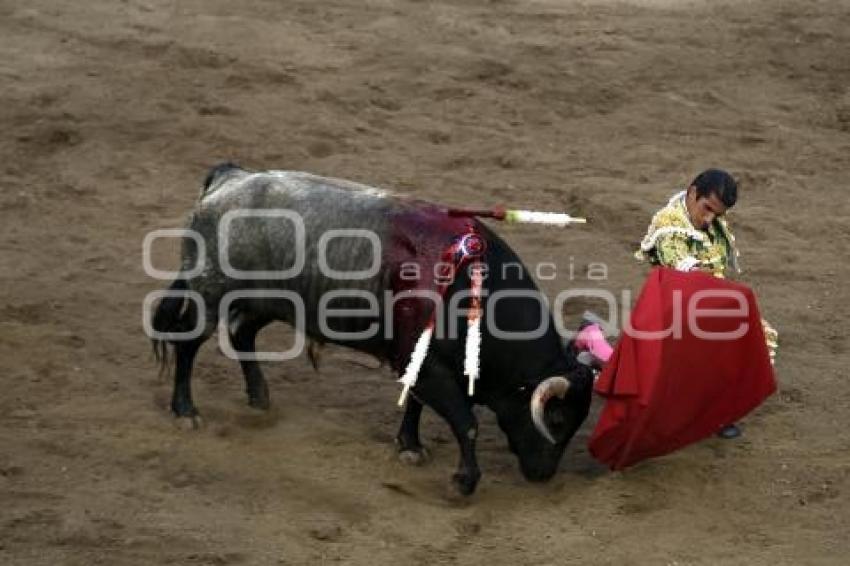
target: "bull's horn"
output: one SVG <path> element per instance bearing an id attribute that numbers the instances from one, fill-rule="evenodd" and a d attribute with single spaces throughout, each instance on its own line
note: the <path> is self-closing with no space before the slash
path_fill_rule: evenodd
<path id="1" fill-rule="evenodd" d="M 548 440 L 555 445 L 557 442 L 545 423 L 544 414 L 545 405 L 554 395 L 563 399 L 568 391 L 570 384 L 566 378 L 561 376 L 554 376 L 543 381 L 536 387 L 531 399 L 530 407 L 532 419 L 536 429 Z"/>

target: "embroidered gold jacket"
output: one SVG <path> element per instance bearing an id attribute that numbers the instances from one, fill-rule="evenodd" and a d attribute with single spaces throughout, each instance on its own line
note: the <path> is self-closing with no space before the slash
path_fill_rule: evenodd
<path id="1" fill-rule="evenodd" d="M 660 265 L 686 271 L 696 268 L 709 269 L 715 276 L 724 277 L 730 268 L 738 272 L 738 251 L 735 244 L 735 239 L 724 218 L 716 218 L 707 230 L 696 229 L 691 222 L 685 204 L 685 192 L 683 191 L 672 197 L 667 205 L 655 214 L 636 254 L 637 259 L 648 261 L 654 265 Z"/>

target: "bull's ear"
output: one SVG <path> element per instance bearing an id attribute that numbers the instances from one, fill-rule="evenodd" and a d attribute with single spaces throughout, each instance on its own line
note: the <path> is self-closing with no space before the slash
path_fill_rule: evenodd
<path id="1" fill-rule="evenodd" d="M 550 402 L 558 404 L 555 398 L 562 400 L 565 398 L 570 387 L 570 383 L 564 376 L 554 376 L 542 381 L 535 389 L 530 402 L 531 417 L 535 427 L 541 435 L 553 444 L 557 444 L 557 423 L 553 422 L 551 412 L 547 415 L 547 406 Z"/>

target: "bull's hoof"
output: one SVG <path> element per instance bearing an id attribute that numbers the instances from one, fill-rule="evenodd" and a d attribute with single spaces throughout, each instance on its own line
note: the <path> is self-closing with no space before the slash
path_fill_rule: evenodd
<path id="1" fill-rule="evenodd" d="M 400 450 L 398 454 L 399 461 L 406 465 L 415 466 L 420 466 L 425 464 L 430 461 L 431 457 L 430 451 L 426 448 L 421 446 L 419 448 Z"/>
<path id="2" fill-rule="evenodd" d="M 175 417 L 175 424 L 178 429 L 189 431 L 202 429 L 204 425 L 200 415 L 196 414 L 191 416 L 179 416 Z"/>
<path id="3" fill-rule="evenodd" d="M 458 494 L 465 497 L 473 494 L 477 486 L 480 476 L 480 474 L 474 476 L 466 473 L 455 473 L 452 477 L 452 485 Z"/>
<path id="4" fill-rule="evenodd" d="M 258 383 L 251 383 L 246 387 L 246 391 L 248 398 L 248 403 L 250 407 L 263 411 L 267 411 L 270 407 L 270 396 L 268 387 L 264 380 L 262 380 Z"/>
<path id="5" fill-rule="evenodd" d="M 270 408 L 270 400 L 268 396 L 259 396 L 255 397 L 249 397 L 248 403 L 250 407 L 259 410 L 264 411 L 268 411 Z"/>

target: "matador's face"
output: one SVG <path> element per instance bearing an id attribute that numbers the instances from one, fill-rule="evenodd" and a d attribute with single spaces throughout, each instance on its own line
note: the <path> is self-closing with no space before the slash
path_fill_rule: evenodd
<path id="1" fill-rule="evenodd" d="M 722 201 L 716 192 L 712 192 L 707 196 L 698 196 L 696 187 L 692 186 L 687 190 L 686 199 L 686 205 L 692 224 L 698 229 L 706 231 L 714 219 L 724 214 L 728 208 Z"/>

